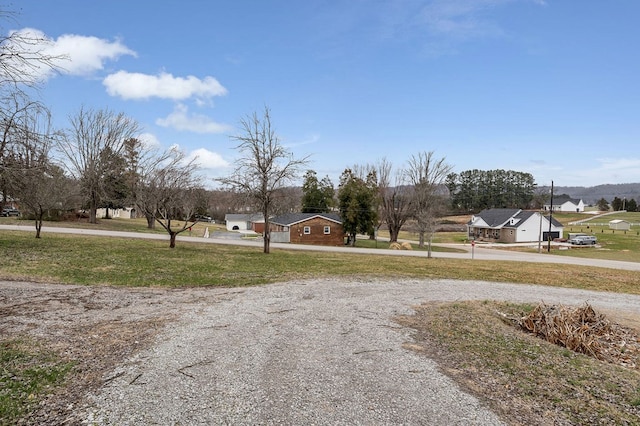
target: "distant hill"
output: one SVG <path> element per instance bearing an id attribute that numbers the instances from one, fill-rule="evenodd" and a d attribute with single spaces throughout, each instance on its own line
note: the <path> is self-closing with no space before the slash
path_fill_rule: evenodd
<path id="1" fill-rule="evenodd" d="M 582 199 L 585 204 L 590 205 L 594 205 L 599 200 L 603 198 L 610 203 L 616 197 L 620 198 L 633 199 L 640 203 L 640 183 L 628 183 L 626 184 L 607 184 L 590 187 L 568 186 L 554 186 L 554 194 L 560 195 L 566 194 L 575 199 Z M 549 186 L 539 188 L 543 189 L 550 190 Z"/>

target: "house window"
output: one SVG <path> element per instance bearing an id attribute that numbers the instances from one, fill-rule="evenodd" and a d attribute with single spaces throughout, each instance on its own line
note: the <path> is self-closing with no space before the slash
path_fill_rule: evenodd
<path id="1" fill-rule="evenodd" d="M 330 226 L 324 226 L 324 233 L 325 235 L 329 235 L 330 233 Z"/>
<path id="2" fill-rule="evenodd" d="M 310 226 L 306 226 L 303 228 L 303 232 L 306 236 L 307 235 L 311 234 L 311 230 Z"/>

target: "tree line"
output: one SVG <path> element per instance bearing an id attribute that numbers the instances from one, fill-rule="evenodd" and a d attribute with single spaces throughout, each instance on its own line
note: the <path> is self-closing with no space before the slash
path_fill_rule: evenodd
<path id="1" fill-rule="evenodd" d="M 199 215 L 208 214 L 214 207 L 210 197 L 218 197 L 217 203 L 224 199 L 227 211 L 236 206 L 249 207 L 262 213 L 265 221 L 264 252 L 269 253 L 270 239 L 269 219 L 276 213 L 298 211 L 314 213 L 334 211 L 340 214 L 349 243 L 354 244 L 358 233 L 374 238 L 383 226 L 388 230 L 390 242 L 397 241 L 401 231 L 409 222 L 418 234 L 420 247 L 431 242 L 438 218 L 450 210 L 468 213 L 491 207 L 528 207 L 535 198 L 535 183 L 531 174 L 504 170 L 452 172 L 452 166 L 431 151 L 418 152 L 398 167 L 384 157 L 375 164 L 355 165 L 343 170 L 336 190 L 328 176 L 318 180 L 316 172 L 307 168 L 309 157 L 297 158 L 282 145 L 273 125 L 269 108 L 241 119 L 238 133 L 232 136 L 239 156 L 234 169 L 228 176 L 216 180 L 221 190 L 205 190 L 204 181 L 195 159 L 188 160 L 185 153 L 176 148 L 164 150 L 151 146 L 140 139 L 141 129 L 135 120 L 121 112 L 82 106 L 70 116 L 67 129 L 53 129 L 50 111 L 42 103 L 31 99 L 29 89 L 38 85 L 28 72 L 42 66 L 54 67 L 52 58 L 29 53 L 19 47 L 39 40 L 20 40 L 21 34 L 15 33 L 0 41 L 0 95 L 3 101 L 0 107 L 0 187 L 1 205 L 18 199 L 22 209 L 36 220 L 36 238 L 40 238 L 44 218 L 67 211 L 87 210 L 89 223 L 96 223 L 98 208 L 114 209 L 132 205 L 137 214 L 146 218 L 148 228 L 160 226 L 170 235 L 170 247 L 174 247 L 177 235 L 191 228 Z M 293 185 L 306 168 L 301 191 Z"/>

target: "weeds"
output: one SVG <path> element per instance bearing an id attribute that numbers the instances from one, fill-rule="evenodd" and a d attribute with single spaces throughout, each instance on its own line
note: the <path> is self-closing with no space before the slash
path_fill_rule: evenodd
<path id="1" fill-rule="evenodd" d="M 14 339 L 0 343 L 0 425 L 12 425 L 19 419 L 24 417 L 45 394 L 50 392 L 56 387 L 61 385 L 72 367 L 72 363 L 66 363 L 55 355 L 44 351 L 31 341 Z"/>

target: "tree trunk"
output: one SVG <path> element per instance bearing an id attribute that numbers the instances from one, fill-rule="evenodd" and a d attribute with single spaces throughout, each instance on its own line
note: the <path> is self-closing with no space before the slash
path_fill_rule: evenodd
<path id="1" fill-rule="evenodd" d="M 263 253 L 268 254 L 270 253 L 270 225 L 268 215 L 268 209 L 265 208 L 263 211 L 264 220 L 263 243 Z"/>
<path id="2" fill-rule="evenodd" d="M 155 229 L 155 218 L 153 215 L 145 213 L 145 217 L 147 222 L 147 228 L 150 229 Z"/>
<path id="3" fill-rule="evenodd" d="M 356 239 L 356 235 L 354 232 L 352 235 L 351 233 L 350 240 L 350 245 L 353 247 L 355 247 Z"/>
<path id="4" fill-rule="evenodd" d="M 89 205 L 89 223 L 96 224 L 97 222 L 97 201 L 95 195 L 90 196 Z"/>
<path id="5" fill-rule="evenodd" d="M 390 238 L 390 243 L 397 242 L 399 233 L 399 227 L 393 226 L 388 226 Z"/>
<path id="6" fill-rule="evenodd" d="M 175 248 L 176 244 L 176 239 L 177 233 L 174 231 L 169 231 L 170 239 L 170 248 Z"/>
<path id="7" fill-rule="evenodd" d="M 42 211 L 38 213 L 36 217 L 36 224 L 35 222 L 36 230 L 36 234 L 35 238 L 39 239 L 40 237 L 42 225 L 43 213 Z"/>
<path id="8" fill-rule="evenodd" d="M 419 248 L 424 248 L 425 238 L 424 234 L 426 233 L 423 231 L 419 231 Z"/>

